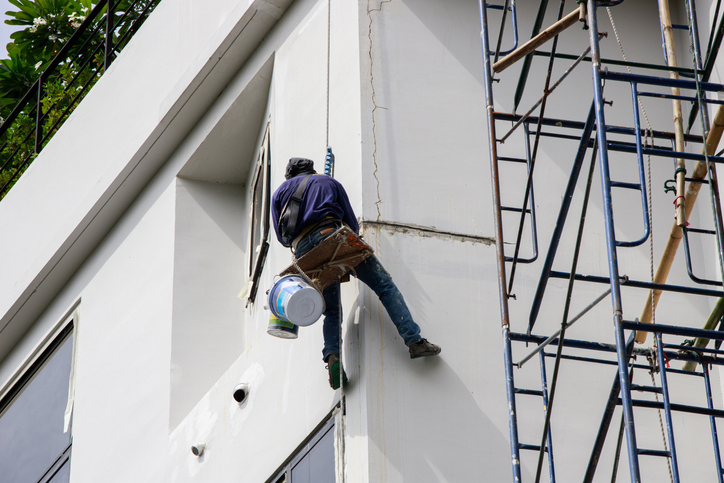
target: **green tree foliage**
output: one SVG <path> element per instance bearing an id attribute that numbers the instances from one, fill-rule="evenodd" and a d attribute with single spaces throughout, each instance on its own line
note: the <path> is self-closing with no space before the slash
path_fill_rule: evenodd
<path id="1" fill-rule="evenodd" d="M 105 62 L 104 56 L 106 13 L 105 8 L 73 44 L 53 70 L 45 72 L 49 65 L 80 27 L 99 0 L 8 0 L 18 10 L 6 12 L 11 18 L 4 23 L 25 27 L 11 35 L 12 42 L 7 46 L 8 58 L 0 60 L 0 127 L 43 72 L 42 98 L 41 103 L 42 114 L 39 131 L 41 147 L 46 144 L 103 73 Z M 13 184 L 36 156 L 36 100 L 28 104 L 12 123 L 0 137 L 0 199 L 7 190 L 2 190 L 6 183 Z M 121 0 L 115 2 L 113 44 L 115 53 L 121 50 L 130 38 L 139 18 L 155 6 L 160 0 Z"/>
<path id="2" fill-rule="evenodd" d="M 6 117 L 15 105 L 22 97 L 79 27 L 98 0 L 8 0 L 17 9 L 6 12 L 10 19 L 6 20 L 6 24 L 25 27 L 11 35 L 12 43 L 8 44 L 8 59 L 0 60 L 0 117 Z M 81 46 L 85 44 L 84 51 L 91 52 L 103 41 L 102 32 L 90 39 L 92 28 L 79 41 L 75 43 L 75 48 L 68 53 L 68 58 L 75 58 Z M 85 59 L 75 59 L 76 64 L 81 65 Z M 48 78 L 57 77 L 57 73 L 53 72 Z M 100 16 L 96 23 L 104 20 L 105 16 Z"/>
<path id="3" fill-rule="evenodd" d="M 81 24 L 92 7 L 91 0 L 8 0 L 19 10 L 6 13 L 13 18 L 5 22 L 10 25 L 24 26 L 25 28 L 12 34 L 13 43 L 29 58 L 39 61 L 47 62 L 53 58 Z"/>
<path id="4" fill-rule="evenodd" d="M 42 137 L 42 145 L 46 144 L 60 127 L 67 116 L 80 102 L 86 93 L 100 77 L 102 71 L 103 59 L 101 55 L 97 55 L 93 62 L 94 68 L 84 69 L 78 73 L 75 63 L 69 62 L 60 65 L 56 76 L 43 84 L 44 97 L 41 102 L 42 109 L 44 116 L 41 123 L 40 133 Z M 0 153 L 0 190 L 7 184 L 6 192 L 27 168 L 36 156 L 35 149 L 35 135 L 36 131 L 35 112 L 30 110 L 25 110 L 16 118 L 3 137 L 2 147 Z"/>
<path id="5" fill-rule="evenodd" d="M 17 46 L 12 43 L 8 45 L 8 59 L 0 59 L 0 115 L 4 112 L 9 110 L 16 102 L 22 98 L 35 81 L 37 77 L 37 71 L 27 58 Z"/>

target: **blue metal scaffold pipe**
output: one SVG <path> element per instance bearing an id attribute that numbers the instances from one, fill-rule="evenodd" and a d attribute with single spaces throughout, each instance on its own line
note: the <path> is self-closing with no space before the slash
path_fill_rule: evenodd
<path id="1" fill-rule="evenodd" d="M 702 86 L 704 83 L 700 81 L 701 74 L 700 71 L 702 63 L 699 43 L 698 28 L 695 6 L 693 0 L 687 0 L 686 3 L 688 18 L 691 27 L 690 35 L 693 48 L 694 62 L 697 71 L 695 74 L 695 82 L 697 86 L 697 96 L 699 100 L 698 108 L 701 114 L 702 134 L 706 140 L 709 130 L 709 123 L 708 112 L 704 103 L 705 97 Z M 711 201 L 715 224 L 720 274 L 724 283 L 724 215 L 722 214 L 721 201 L 718 188 L 718 182 L 715 165 L 709 161 L 709 157 L 706 149 L 703 151 L 707 161 Z"/>
<path id="2" fill-rule="evenodd" d="M 588 0 L 588 21 L 590 36 L 594 97 L 596 108 L 596 125 L 599 148 L 599 160 L 601 173 L 604 217 L 605 221 L 609 272 L 611 287 L 611 294 L 618 364 L 618 370 L 621 389 L 630 474 L 632 483 L 637 483 L 641 481 L 633 412 L 631 401 L 630 386 L 627 369 L 628 364 L 625 349 L 626 344 L 622 323 L 623 316 L 617 256 L 610 181 L 609 165 L 603 99 L 599 40 L 598 35 L 597 10 L 596 0 Z"/>
<path id="3" fill-rule="evenodd" d="M 567 186 L 565 191 L 548 250 L 529 317 L 528 334 L 532 331 L 537 318 L 553 265 L 575 190 L 594 125 L 595 113 L 595 104 L 592 103 L 580 140 L 579 146 L 576 154 Z"/>
<path id="4" fill-rule="evenodd" d="M 547 452 L 549 481 L 573 475 L 565 466 L 569 460 L 558 439 L 557 469 L 554 465 L 552 432 L 549 417 L 555 393 L 557 368 L 554 372 L 549 392 L 545 358 L 555 357 L 557 362 L 592 364 L 607 368 L 613 381 L 583 481 L 593 483 L 596 474 L 617 405 L 622 407 L 621 423 L 612 471 L 614 480 L 619 471 L 618 461 L 625 433 L 630 480 L 634 483 L 642 482 L 640 455 L 662 457 L 668 461 L 671 482 L 678 483 L 687 466 L 678 467 L 692 448 L 685 445 L 686 454 L 678 458 L 671 412 L 709 416 L 718 478 L 711 481 L 724 482 L 716 419 L 724 419 L 724 409 L 714 407 L 708 366 L 724 364 L 724 350 L 690 347 L 680 340 L 685 337 L 723 341 L 724 331 L 698 329 L 665 316 L 657 325 L 624 320 L 622 292 L 650 290 L 707 297 L 724 297 L 720 282 L 691 277 L 695 285 L 660 282 L 636 280 L 627 276 L 628 265 L 619 263 L 618 254 L 651 240 L 654 234 L 644 157 L 667 160 L 682 159 L 706 162 L 710 179 L 705 181 L 695 177 L 686 181 L 710 185 L 716 230 L 694 227 L 685 229 L 687 269 L 691 273 L 686 233 L 717 235 L 719 261 L 724 273 L 724 222 L 721 212 L 715 165 L 724 162 L 724 158 L 710 150 L 698 155 L 699 146 L 708 142 L 707 106 L 724 103 L 714 98 L 724 85 L 710 82 L 703 71 L 694 0 L 686 0 L 688 26 L 694 58 L 693 69 L 627 62 L 612 64 L 634 66 L 646 72 L 651 70 L 689 72 L 691 79 L 677 79 L 603 70 L 596 8 L 617 6 L 622 0 L 578 0 L 578 11 L 588 19 L 593 100 L 588 119 L 548 119 L 542 109 L 537 119 L 531 110 L 524 116 L 494 111 L 493 59 L 498 60 L 501 41 L 511 35 L 503 30 L 507 9 L 510 4 L 515 26 L 515 1 L 500 0 L 501 5 L 489 5 L 490 0 L 479 0 L 481 37 L 484 65 L 484 88 L 493 207 L 499 294 L 513 483 L 522 483 L 521 452 L 538 452 L 537 483 L 543 473 L 542 465 Z M 586 151 L 592 147 L 597 150 L 601 181 L 602 215 L 605 226 L 608 274 L 578 274 L 574 260 L 570 273 L 553 269 Z M 568 279 L 578 282 L 605 284 L 609 287 L 615 341 L 566 338 L 564 330 L 551 334 L 532 334 L 536 319 L 544 320 L 543 299 L 550 279 Z M 529 126 L 535 125 L 535 147 L 543 136 L 552 143 L 575 143 L 578 147 L 565 190 L 549 240 L 545 259 L 537 262 L 538 246 L 532 189 L 532 163 L 537 149 L 531 151 Z M 690 148 L 675 144 L 676 133 L 642 128 L 644 114 L 640 98 L 651 100 L 675 99 L 696 103 L 703 126 L 700 135 L 683 135 Z M 516 399 L 525 396 L 542 397 L 547 421 L 538 444 L 523 444 L 519 439 Z M 510 320 L 509 305 L 515 299 L 513 283 L 517 263 L 526 263 L 527 274 L 534 274 L 539 285 L 531 301 L 526 293 L 520 303 L 531 304 L 526 333 L 511 332 L 511 324 L 526 321 Z M 623 189 L 639 191 L 644 228 L 629 236 L 620 231 L 618 240 L 614 220 L 613 197 Z M 603 89 L 605 82 L 627 82 L 633 109 L 633 122 L 626 126 L 607 125 Z M 529 171 L 526 190 L 530 189 L 530 198 L 524 197 L 523 207 L 501 205 L 501 183 L 505 189 L 514 186 L 500 179 L 508 163 L 527 163 Z M 638 448 L 637 432 L 642 435 L 648 418 L 638 417 L 638 432 L 634 420 L 634 407 L 638 413 L 644 410 L 661 411 L 664 449 Z M 707 398 L 701 407 L 677 404 L 678 377 L 700 377 L 704 380 Z M 515 386 L 514 373 L 537 354 L 539 359 L 542 390 Z M 502 223 L 507 212 L 520 213 L 520 226 L 514 246 L 514 256 L 506 257 Z M 619 159 L 634 159 L 632 155 L 621 156 L 617 153 L 629 153 L 636 156 L 638 180 L 611 179 L 612 169 Z M 503 144 L 508 135 L 499 140 L 495 133 L 501 122 L 515 122 L 513 130 L 522 124 L 524 146 L 515 142 Z M 530 213 L 533 257 L 525 260 L 519 257 L 523 219 Z M 636 332 L 653 332 L 656 349 L 634 347 Z M 633 376 L 658 369 L 661 384 L 643 385 Z M 517 349 L 523 344 L 537 345 L 518 364 L 513 364 L 513 346 Z M 500 30 L 488 26 L 488 9 L 503 10 Z M 668 361 L 699 362 L 701 371 L 668 367 Z M 681 94 L 659 93 L 642 85 L 683 89 Z M 632 391 L 662 395 L 664 400 L 633 397 Z M 539 16 L 542 23 L 547 0 L 540 0 Z M 643 365 L 632 360 L 637 356 L 649 358 L 651 364 Z M 724 34 L 720 33 L 711 50 L 716 52 Z M 724 25 L 717 12 L 712 25 Z M 498 38 L 498 46 L 491 50 L 490 39 Z M 583 233 L 583 215 L 579 227 L 579 243 Z M 528 65 L 523 65 L 522 79 L 527 78 Z M 526 438 L 533 428 L 521 426 Z M 559 19 L 564 9 L 564 0 L 560 0 Z M 555 40 L 549 56 L 556 56 Z M 557 345 L 555 355 L 545 349 Z M 526 160 L 518 153 L 525 147 Z M 668 374 L 676 379 L 671 386 Z M 609 96 L 622 93 L 609 90 Z M 521 59 L 520 52 L 511 59 Z M 547 80 L 543 92 L 548 94 Z"/>
<path id="5" fill-rule="evenodd" d="M 668 379 L 667 378 L 663 348 L 663 343 L 661 333 L 656 333 L 656 343 L 658 366 L 661 383 L 661 389 L 664 401 L 666 428 L 666 433 L 668 438 L 671 466 L 671 475 L 674 483 L 680 483 L 678 464 L 676 453 L 676 449 L 671 412 L 671 403 L 669 393 Z"/>
<path id="6" fill-rule="evenodd" d="M 717 469 L 717 479 L 718 483 L 724 483 L 724 479 L 722 465 L 716 422 L 714 415 L 709 415 L 714 450 L 715 462 Z M 703 364 L 702 368 L 705 380 L 705 385 L 707 400 L 707 406 L 710 410 L 714 410 L 709 369 L 708 364 Z"/>
<path id="7" fill-rule="evenodd" d="M 541 351 L 539 354 L 540 369 L 542 390 L 543 404 L 544 408 L 549 408 L 549 398 L 547 377 L 545 359 L 546 355 Z M 555 483 L 555 470 L 553 454 L 553 443 L 552 430 L 549 429 L 546 437 L 546 442 L 550 483 Z"/>
<path id="8" fill-rule="evenodd" d="M 489 42 L 487 27 L 487 6 L 485 0 L 479 0 L 481 35 L 484 68 L 485 100 L 491 172 L 493 205 L 495 209 L 494 223 L 495 228 L 499 297 L 504 348 L 504 359 L 506 382 L 506 391 L 508 402 L 510 443 L 513 475 L 514 481 L 521 482 L 520 452 L 518 438 L 515 401 L 515 393 L 512 362 L 512 352 L 510 336 L 510 321 L 509 317 L 504 253 L 500 196 L 500 188 L 495 129 L 494 108 Z"/>

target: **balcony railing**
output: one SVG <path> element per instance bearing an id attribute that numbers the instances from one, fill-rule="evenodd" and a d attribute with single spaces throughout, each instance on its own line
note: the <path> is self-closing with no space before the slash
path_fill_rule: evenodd
<path id="1" fill-rule="evenodd" d="M 4 197 L 89 91 L 161 0 L 99 0 L 72 35 L 42 72 L 8 116 L 0 125 L 0 200 Z"/>

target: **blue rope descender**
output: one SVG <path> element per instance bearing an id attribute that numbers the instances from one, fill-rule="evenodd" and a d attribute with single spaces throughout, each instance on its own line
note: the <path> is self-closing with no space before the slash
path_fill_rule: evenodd
<path id="1" fill-rule="evenodd" d="M 324 174 L 330 176 L 334 177 L 334 167 L 335 157 L 332 151 L 332 147 L 328 147 L 325 159 L 325 165 Z"/>

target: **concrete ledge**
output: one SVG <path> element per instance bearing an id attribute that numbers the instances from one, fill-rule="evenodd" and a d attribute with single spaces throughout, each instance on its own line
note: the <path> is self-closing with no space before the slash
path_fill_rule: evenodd
<path id="1" fill-rule="evenodd" d="M 291 4 L 292 0 L 230 0 L 211 9 L 201 0 L 175 0 L 161 3 L 118 58 L 0 205 L 0 225 L 6 235 L 0 239 L 0 251 L 6 254 L 0 285 L 0 361 L 29 328 L 155 173 L 168 158 Z"/>

